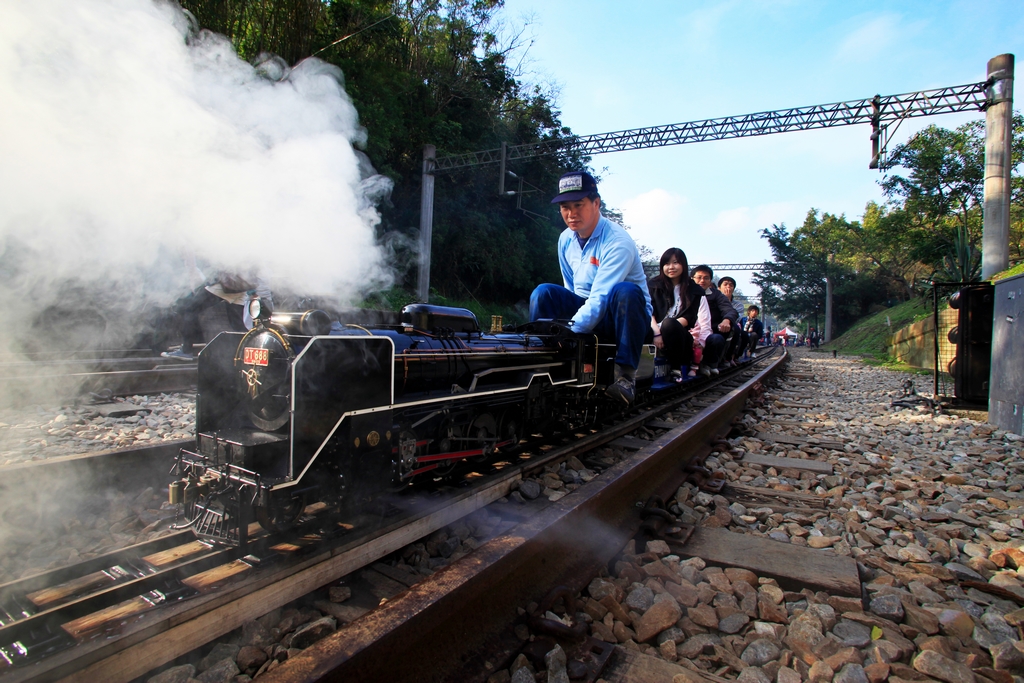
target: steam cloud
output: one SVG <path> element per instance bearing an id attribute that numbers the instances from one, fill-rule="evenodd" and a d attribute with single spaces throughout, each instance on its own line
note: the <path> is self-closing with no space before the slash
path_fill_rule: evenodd
<path id="1" fill-rule="evenodd" d="M 376 176 L 352 146 L 365 136 L 336 68 L 311 58 L 290 69 L 281 60 L 267 57 L 257 68 L 239 58 L 225 37 L 196 31 L 180 8 L 155 0 L 80 0 L 59 4 L 14 0 L 0 3 L 0 313 L 9 325 L 29 320 L 35 311 L 69 297 L 68 282 L 77 283 L 81 306 L 105 304 L 129 312 L 169 303 L 195 285 L 186 264 L 191 253 L 210 271 L 259 272 L 273 288 L 330 297 L 341 303 L 389 280 L 373 231 L 380 219 L 373 205 L 391 189 L 388 179 Z"/>

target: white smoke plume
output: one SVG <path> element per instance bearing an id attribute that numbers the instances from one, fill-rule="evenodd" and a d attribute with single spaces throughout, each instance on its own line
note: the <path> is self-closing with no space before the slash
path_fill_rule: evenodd
<path id="1" fill-rule="evenodd" d="M 78 0 L 62 3 L 10 0 L 0 3 L 0 313 L 9 327 L 26 321 L 42 307 L 75 296 L 81 308 L 100 303 L 130 312 L 169 303 L 196 284 L 186 264 L 191 253 L 209 271 L 259 272 L 272 287 L 346 302 L 389 280 L 382 255 L 373 232 L 380 218 L 373 204 L 390 190 L 390 182 L 379 176 L 365 177 L 353 145 L 366 136 L 336 68 L 311 58 L 290 69 L 280 59 L 268 59 L 257 68 L 239 58 L 225 37 L 196 31 L 179 7 L 157 0 Z"/>

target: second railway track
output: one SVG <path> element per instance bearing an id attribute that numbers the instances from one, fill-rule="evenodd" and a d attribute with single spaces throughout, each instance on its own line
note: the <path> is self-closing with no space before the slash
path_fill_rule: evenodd
<path id="1" fill-rule="evenodd" d="M 0 587 L 0 599 L 9 613 L 0 629 L 0 646 L 29 664 L 0 672 L 0 681 L 94 680 L 129 681 L 261 615 L 376 560 L 508 494 L 527 473 L 609 443 L 646 424 L 656 424 L 662 435 L 565 498 L 549 505 L 504 534 L 344 629 L 345 637 L 332 638 L 283 666 L 280 680 L 315 680 L 352 675 L 369 680 L 378 673 L 393 680 L 423 679 L 424 663 L 439 681 L 464 655 L 498 635 L 480 627 L 538 596 L 542 586 L 580 576 L 606 561 L 635 530 L 637 501 L 673 490 L 684 475 L 681 465 L 708 452 L 711 441 L 726 430 L 755 384 L 778 369 L 782 357 L 768 358 L 700 388 L 700 394 L 632 413 L 612 428 L 578 434 L 471 478 L 471 487 L 411 495 L 344 525 L 319 523 L 315 514 L 299 534 L 263 542 L 247 559 L 197 543 L 185 532 Z M 678 428 L 657 419 L 687 403 Z M 378 656 L 380 646 L 409 653 L 408 657 Z M 469 630 L 461 611 L 472 605 L 476 615 Z M 460 643 L 460 648 L 436 648 L 439 640 Z M 27 652 L 26 642 L 51 653 Z M 481 594 L 489 594 L 485 613 Z"/>

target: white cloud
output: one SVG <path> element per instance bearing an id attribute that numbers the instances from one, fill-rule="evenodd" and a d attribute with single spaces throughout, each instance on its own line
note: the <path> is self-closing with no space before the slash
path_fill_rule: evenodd
<path id="1" fill-rule="evenodd" d="M 746 238 L 759 238 L 761 229 L 765 228 L 777 223 L 785 222 L 786 217 L 792 215 L 797 208 L 793 202 L 776 202 L 750 207 L 739 207 L 722 210 L 710 221 L 701 225 L 701 232 L 717 237 L 736 235 Z"/>
<path id="2" fill-rule="evenodd" d="M 686 197 L 662 188 L 655 188 L 624 201 L 621 206 L 624 221 L 631 229 L 634 240 L 639 244 L 646 245 L 659 256 L 666 249 L 672 246 L 676 246 L 687 223 L 686 217 L 689 201 Z"/>
<path id="3" fill-rule="evenodd" d="M 884 56 L 905 32 L 905 27 L 901 27 L 902 16 L 894 14 L 885 14 L 873 18 L 851 31 L 837 46 L 834 57 L 838 61 L 845 63 L 861 63 L 873 61 Z"/>

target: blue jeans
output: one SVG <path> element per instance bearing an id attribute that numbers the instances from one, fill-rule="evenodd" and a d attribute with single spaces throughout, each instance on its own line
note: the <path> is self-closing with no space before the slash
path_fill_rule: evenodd
<path id="1" fill-rule="evenodd" d="M 612 288 L 604 315 L 592 332 L 603 341 L 617 343 L 615 363 L 637 369 L 644 337 L 649 327 L 644 294 L 637 284 L 624 282 L 616 285 Z M 552 284 L 541 284 L 532 292 L 530 303 L 530 320 L 569 320 L 587 300 L 561 286 Z"/>
<path id="2" fill-rule="evenodd" d="M 713 333 L 707 337 L 705 342 L 704 353 L 702 362 L 710 368 L 717 368 L 721 360 L 726 347 L 726 341 L 724 336 L 719 333 Z"/>

